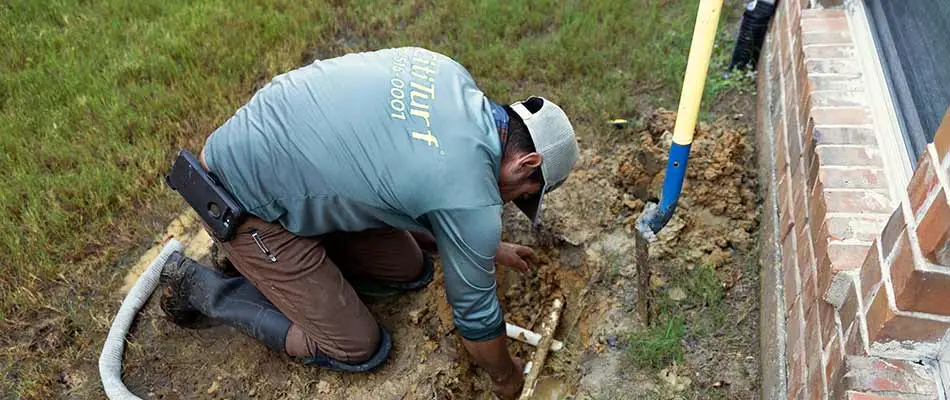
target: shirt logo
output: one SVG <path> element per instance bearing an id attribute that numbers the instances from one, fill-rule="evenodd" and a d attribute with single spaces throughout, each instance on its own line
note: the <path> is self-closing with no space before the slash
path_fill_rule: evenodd
<path id="1" fill-rule="evenodd" d="M 407 121 L 410 119 L 424 123 L 424 129 L 412 129 L 410 135 L 412 139 L 421 141 L 432 147 L 439 148 L 438 138 L 431 131 L 431 120 L 430 107 L 436 96 L 435 78 L 438 72 L 439 61 L 434 53 L 421 49 L 413 49 L 412 54 L 406 55 L 401 52 L 393 57 L 392 70 L 394 76 L 391 80 L 390 94 L 391 118 L 395 120 Z M 401 77 L 408 69 L 411 79 L 407 87 L 406 83 Z M 409 93 L 408 97 L 409 103 L 408 109 L 405 103 L 407 89 Z"/>

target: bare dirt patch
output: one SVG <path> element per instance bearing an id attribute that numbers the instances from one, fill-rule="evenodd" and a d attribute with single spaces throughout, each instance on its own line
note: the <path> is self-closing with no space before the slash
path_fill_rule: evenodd
<path id="1" fill-rule="evenodd" d="M 625 136 L 611 151 L 595 151 L 582 144 L 582 157 L 572 178 L 546 200 L 542 228 L 534 229 L 513 209 L 505 209 L 505 239 L 533 246 L 541 258 L 533 271 L 523 274 L 500 268 L 498 290 L 508 321 L 535 330 L 555 295 L 563 297 L 566 305 L 556 336 L 567 348 L 548 357 L 537 398 L 752 398 L 757 390 L 755 276 L 750 276 L 746 256 L 755 249 L 751 234 L 758 224 L 750 143 L 741 123 L 729 118 L 700 128 L 690 161 L 688 182 L 676 216 L 649 252 L 655 275 L 654 296 L 668 299 L 675 290 L 683 291 L 682 310 L 686 323 L 708 328 L 680 340 L 685 357 L 657 371 L 632 367 L 626 350 L 630 333 L 645 328 L 636 315 L 635 266 L 630 258 L 632 223 L 646 201 L 659 192 L 674 113 L 660 111 L 647 118 L 644 129 L 613 132 Z M 124 379 L 132 391 L 146 398 L 486 399 L 491 398 L 488 378 L 471 362 L 454 330 L 440 276 L 424 291 L 370 303 L 369 307 L 394 334 L 395 347 L 388 362 L 374 373 L 348 375 L 305 367 L 221 325 L 201 330 L 182 329 L 166 321 L 154 298 L 141 314 L 128 343 Z M 712 266 L 723 294 L 719 320 L 707 324 L 699 317 L 711 308 L 690 297 L 695 294 L 681 277 L 697 265 Z M 62 380 L 69 393 L 80 398 L 101 397 L 95 365 L 79 364 L 65 371 Z M 176 235 L 201 244 L 189 251 L 210 265 L 197 225 L 183 223 Z M 512 342 L 509 347 L 514 354 L 527 360 L 533 352 L 532 346 Z"/>

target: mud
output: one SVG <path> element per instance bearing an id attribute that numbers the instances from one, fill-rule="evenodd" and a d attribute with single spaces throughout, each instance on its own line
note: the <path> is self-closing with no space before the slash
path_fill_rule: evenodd
<path id="1" fill-rule="evenodd" d="M 728 381 L 725 398 L 748 398 L 756 384 L 755 368 L 746 366 L 748 357 L 754 356 L 754 314 L 734 331 L 719 333 L 732 342 L 719 351 L 717 341 L 688 344 L 686 365 L 673 366 L 660 375 L 630 369 L 622 360 L 622 336 L 641 325 L 634 312 L 637 296 L 633 283 L 636 269 L 629 257 L 633 222 L 645 203 L 658 194 L 675 115 L 661 110 L 650 117 L 641 131 L 623 131 L 630 138 L 609 151 L 595 151 L 581 143 L 582 155 L 574 173 L 561 189 L 546 197 L 541 228 L 533 228 L 515 209 L 506 207 L 504 239 L 535 247 L 540 260 L 530 272 L 522 274 L 499 267 L 498 292 L 508 321 L 534 330 L 555 296 L 564 297 L 566 305 L 555 337 L 565 342 L 565 350 L 549 354 L 536 398 L 623 398 L 676 397 L 695 387 L 714 386 L 716 381 Z M 377 399 L 492 399 L 487 375 L 472 363 L 454 330 L 439 271 L 436 280 L 423 291 L 367 304 L 383 325 L 394 333 L 394 349 L 387 363 L 374 373 L 348 375 L 302 366 L 285 355 L 277 355 L 226 326 L 191 331 L 166 322 L 154 298 L 140 316 L 127 346 L 124 380 L 131 390 L 146 398 Z M 732 297 L 756 297 L 738 266 L 752 247 L 751 235 L 757 224 L 755 185 L 748 134 L 726 119 L 710 126 L 700 126 L 690 162 L 688 179 L 677 215 L 650 250 L 651 263 L 685 265 L 701 263 L 718 267 L 717 272 Z M 65 379 L 86 381 L 98 378 L 93 366 L 79 365 Z M 513 341 L 508 345 L 514 355 L 529 359 L 534 347 Z M 96 384 L 84 384 L 75 391 L 82 399 L 101 396 Z M 196 238 L 197 226 L 179 228 L 178 236 Z M 754 305 L 738 302 L 736 313 L 755 313 Z M 193 246 L 194 255 L 210 265 L 207 253 Z M 723 354 L 739 346 L 749 354 Z M 661 282 L 667 270 L 658 267 L 656 273 Z"/>

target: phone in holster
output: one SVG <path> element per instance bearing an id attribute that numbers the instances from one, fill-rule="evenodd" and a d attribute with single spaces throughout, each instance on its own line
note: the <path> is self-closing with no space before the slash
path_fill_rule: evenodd
<path id="1" fill-rule="evenodd" d="M 217 240 L 224 242 L 232 238 L 235 230 L 246 216 L 245 211 L 240 205 L 221 184 L 215 176 L 204 169 L 197 158 L 191 153 L 186 150 L 180 150 L 166 179 L 167 184 L 182 196 L 197 213 Z"/>

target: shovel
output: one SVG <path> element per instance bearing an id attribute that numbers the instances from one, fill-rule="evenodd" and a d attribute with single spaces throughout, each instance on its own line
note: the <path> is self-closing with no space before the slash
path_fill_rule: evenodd
<path id="1" fill-rule="evenodd" d="M 637 219 L 635 241 L 635 258 L 638 276 L 638 295 L 637 308 L 642 320 L 649 325 L 651 310 L 651 271 L 648 261 L 648 245 L 656 240 L 656 234 L 668 223 L 674 212 L 681 192 L 705 83 L 708 67 L 711 57 L 723 0 L 700 0 L 696 23 L 694 28 L 682 90 L 659 204 L 649 202 Z"/>

